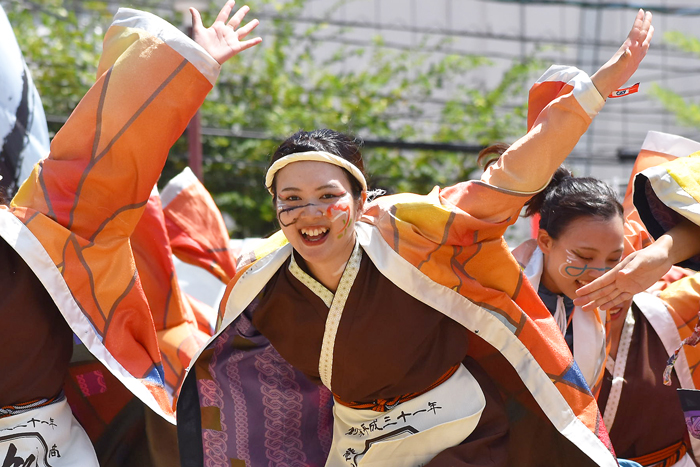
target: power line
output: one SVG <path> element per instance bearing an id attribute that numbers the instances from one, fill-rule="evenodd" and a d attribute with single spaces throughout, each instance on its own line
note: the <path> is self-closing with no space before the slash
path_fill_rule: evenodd
<path id="1" fill-rule="evenodd" d="M 476 154 L 487 146 L 476 143 L 458 143 L 419 141 L 391 140 L 378 138 L 362 138 L 365 148 L 382 148 L 415 151 L 419 150 L 441 152 L 452 152 L 468 154 Z M 287 136 L 272 135 L 264 131 L 246 130 L 235 130 L 219 128 L 206 127 L 200 132 L 205 136 L 213 136 L 237 139 L 262 140 L 267 141 L 282 142 Z M 601 132 L 595 136 L 600 145 L 610 146 L 608 155 L 600 156 L 600 150 L 596 156 L 582 154 L 574 151 L 567 157 L 567 161 L 574 162 L 589 162 L 594 165 L 619 165 L 620 161 L 617 156 L 618 151 L 630 151 L 626 148 L 620 148 L 619 145 L 612 146 L 599 141 L 598 138 L 614 135 L 611 133 L 607 135 Z M 47 115 L 47 121 L 54 123 L 64 123 L 67 118 L 59 116 Z M 646 135 L 646 131 L 634 132 L 634 137 L 630 138 L 641 142 Z M 692 139 L 694 135 L 684 135 Z M 212 156 L 205 156 L 205 159 L 211 159 Z"/>
<path id="2" fill-rule="evenodd" d="M 420 141 L 408 141 L 366 138 L 362 138 L 365 148 L 383 148 L 405 150 L 424 150 L 440 152 L 455 152 L 475 155 L 487 146 L 473 143 L 440 143 Z M 201 133 L 206 135 L 230 137 L 237 139 L 248 139 L 274 141 L 283 141 L 286 137 L 274 136 L 264 132 L 243 130 L 239 131 L 221 129 L 203 128 Z M 600 157 L 583 155 L 572 152 L 567 158 L 567 161 L 574 162 L 581 162 L 592 161 L 593 164 L 602 165 L 620 165 L 620 162 L 615 155 L 608 157 Z"/>
<path id="3" fill-rule="evenodd" d="M 582 8 L 605 9 L 633 9 L 637 10 L 641 8 L 657 13 L 682 16 L 693 16 L 700 15 L 700 8 L 685 7 L 677 6 L 653 5 L 630 2 L 614 2 L 604 3 L 579 0 L 485 0 L 500 3 L 513 3 L 531 5 L 574 6 Z"/>
<path id="4" fill-rule="evenodd" d="M 454 29 L 412 26 L 394 25 L 387 23 L 380 23 L 369 21 L 338 20 L 326 18 L 294 17 L 290 18 L 274 14 L 263 13 L 256 16 L 260 18 L 289 23 L 300 23 L 316 25 L 328 25 L 342 28 L 363 29 L 380 29 L 384 31 L 420 33 L 426 35 L 486 39 L 519 43 L 524 42 L 538 44 L 544 44 L 605 47 L 617 50 L 620 46 L 621 41 L 604 41 L 600 40 L 582 41 L 575 39 L 558 38 L 512 34 L 496 33 L 485 31 L 470 31 Z M 676 54 L 681 57 L 687 57 L 687 53 L 678 50 L 664 44 L 659 44 L 651 48 L 648 54 L 657 54 L 663 52 Z"/>
<path id="5" fill-rule="evenodd" d="M 474 53 L 457 50 L 453 47 L 444 47 L 440 45 L 429 51 L 431 53 L 469 57 L 483 57 L 487 59 L 501 59 L 510 61 L 523 58 L 520 53 L 496 52 L 489 51 L 478 53 Z M 312 37 L 308 37 L 304 39 L 316 43 L 335 43 L 363 48 L 378 46 L 371 41 L 363 41 L 328 35 L 330 36 Z M 700 68 L 696 66 L 687 68 L 685 67 L 669 67 L 661 64 L 655 65 L 645 61 L 642 71 L 661 70 L 681 75 L 689 75 L 700 74 Z M 413 51 L 417 50 L 427 54 L 425 47 L 421 48 L 397 42 L 388 41 L 384 41 L 377 47 L 396 50 Z M 546 54 L 541 55 L 533 54 L 538 60 L 554 62 L 558 61 L 558 56 L 556 58 Z M 689 53 L 676 51 L 684 58 L 690 57 L 697 58 Z M 271 36 L 281 36 L 272 32 Z M 659 78 L 654 77 L 654 81 L 659 80 Z M 676 49 L 668 49 L 673 51 Z"/>

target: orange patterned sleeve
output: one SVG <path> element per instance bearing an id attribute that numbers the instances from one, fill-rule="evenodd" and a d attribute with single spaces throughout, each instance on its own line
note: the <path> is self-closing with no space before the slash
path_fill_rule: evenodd
<path id="1" fill-rule="evenodd" d="M 219 70 L 218 63 L 201 48 L 173 26 L 151 14 L 122 8 L 104 37 L 104 51 L 96 82 L 81 101 L 51 144 L 50 156 L 38 164 L 11 203 L 12 212 L 41 244 L 43 251 L 20 252 L 29 264 L 40 264 L 35 258 L 47 257 L 53 267 L 44 276 L 59 277 L 52 283 L 44 282 L 71 328 L 88 349 L 130 389 L 153 409 L 167 417 L 172 417 L 172 407 L 164 389 L 162 364 L 155 328 L 135 263 L 129 239 L 141 217 L 152 189 L 159 176 L 171 145 L 177 140 L 211 88 Z"/>
<path id="2" fill-rule="evenodd" d="M 479 182 L 468 182 L 443 190 L 442 197 L 476 218 L 489 222 L 497 223 L 514 221 L 523 205 L 531 196 L 544 188 L 554 172 L 569 154 L 604 104 L 604 100 L 586 74 L 573 67 L 553 66 L 531 87 L 529 99 L 528 133 L 515 142 L 496 162 L 487 168 Z M 463 185 L 483 185 L 467 187 Z"/>

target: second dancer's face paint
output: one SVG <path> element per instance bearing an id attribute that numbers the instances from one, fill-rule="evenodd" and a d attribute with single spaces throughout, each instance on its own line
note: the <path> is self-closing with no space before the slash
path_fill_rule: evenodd
<path id="1" fill-rule="evenodd" d="M 600 276 L 619 262 L 623 251 L 624 241 L 624 232 L 622 219 L 619 215 L 607 220 L 592 216 L 585 216 L 573 220 L 568 225 L 559 235 L 557 239 L 553 239 L 545 234 L 540 234 L 540 238 L 549 238 L 549 241 L 539 241 L 541 249 L 545 254 L 545 269 L 542 276 L 542 284 L 553 293 L 563 294 L 572 299 L 577 298 L 576 290 Z"/>
<path id="2" fill-rule="evenodd" d="M 613 268 L 611 267 L 593 267 L 588 264 L 586 260 L 583 259 L 578 255 L 572 251 L 567 249 L 566 252 L 567 257 L 565 262 L 561 264 L 559 271 L 565 278 L 577 278 L 582 276 L 589 271 L 601 275 Z"/>

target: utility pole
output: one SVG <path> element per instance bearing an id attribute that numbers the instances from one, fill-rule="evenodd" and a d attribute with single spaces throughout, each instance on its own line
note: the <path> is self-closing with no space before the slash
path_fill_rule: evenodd
<path id="1" fill-rule="evenodd" d="M 186 132 L 188 143 L 188 149 L 189 167 L 200 181 L 203 182 L 203 157 L 201 133 L 201 115 L 198 109 L 190 121 L 187 127 Z M 189 1 L 175 0 L 173 4 L 174 9 L 182 13 L 182 21 L 181 30 L 190 37 L 192 37 L 191 15 L 189 11 L 189 7 L 193 7 L 201 12 L 207 8 L 208 4 L 206 1 L 193 0 Z"/>

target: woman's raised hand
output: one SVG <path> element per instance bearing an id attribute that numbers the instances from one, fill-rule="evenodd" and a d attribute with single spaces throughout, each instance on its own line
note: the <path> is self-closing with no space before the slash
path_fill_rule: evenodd
<path id="1" fill-rule="evenodd" d="M 636 17 L 632 28 L 628 36 L 622 45 L 609 61 L 600 68 L 591 78 L 594 84 L 603 97 L 607 98 L 612 92 L 624 85 L 634 73 L 645 56 L 654 32 L 654 28 L 651 23 L 653 14 L 640 9 Z"/>
<path id="2" fill-rule="evenodd" d="M 585 310 L 591 310 L 598 307 L 604 310 L 612 308 L 653 285 L 675 264 L 700 254 L 700 226 L 684 219 L 649 246 L 638 251 L 632 253 L 620 262 L 617 266 L 594 281 L 577 290 L 578 298 L 574 300 L 574 304 L 581 306 Z"/>
<path id="3" fill-rule="evenodd" d="M 242 7 L 229 19 L 232 10 L 235 4 L 235 0 L 228 0 L 219 13 L 213 24 L 207 29 L 203 24 L 200 14 L 195 8 L 191 8 L 193 39 L 221 64 L 240 52 L 256 45 L 263 40 L 259 37 L 248 40 L 243 40 L 260 22 L 256 19 L 239 28 L 240 24 L 250 9 L 247 5 Z"/>
<path id="4" fill-rule="evenodd" d="M 594 281 L 577 290 L 578 298 L 574 300 L 574 304 L 580 306 L 587 312 L 598 307 L 603 310 L 614 308 L 638 293 L 642 292 L 656 283 L 670 269 L 673 264 L 669 259 L 667 251 L 659 247 L 660 244 L 653 244 L 648 247 L 630 254 L 615 267 Z"/>

